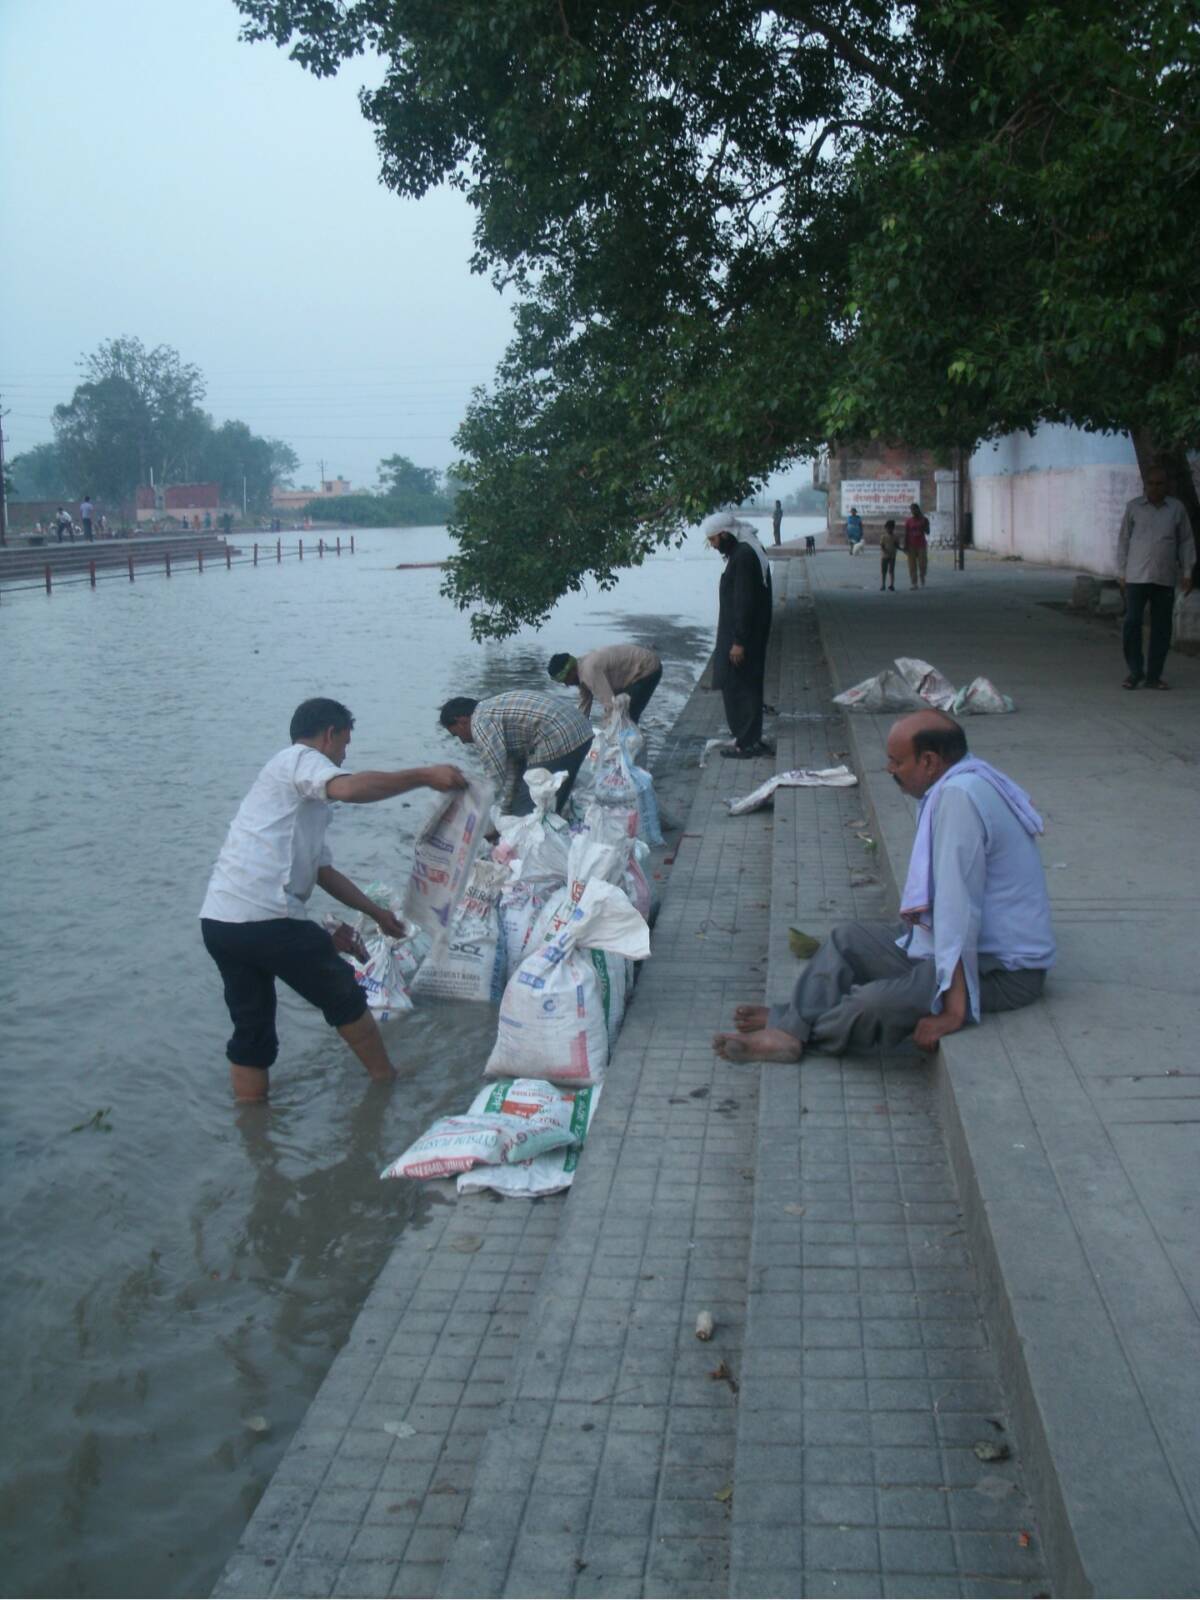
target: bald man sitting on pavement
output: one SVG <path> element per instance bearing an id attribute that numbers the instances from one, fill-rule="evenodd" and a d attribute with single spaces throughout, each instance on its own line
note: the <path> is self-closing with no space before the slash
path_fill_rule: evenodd
<path id="1" fill-rule="evenodd" d="M 897 720 L 887 740 L 888 770 L 902 791 L 920 801 L 916 836 L 902 899 L 900 924 L 852 923 L 837 926 L 808 962 L 786 1006 L 742 1005 L 735 1010 L 735 1034 L 718 1034 L 713 1042 L 716 1053 L 731 1062 L 799 1062 L 807 1046 L 828 1055 L 894 1049 L 910 1041 L 922 1050 L 933 1051 L 942 1038 L 987 1013 L 1021 1008 L 1039 997 L 1056 955 L 1045 878 L 1035 839 L 1043 830 L 1042 820 L 1021 788 L 986 762 L 969 756 L 963 728 L 946 714 L 929 709 Z"/>

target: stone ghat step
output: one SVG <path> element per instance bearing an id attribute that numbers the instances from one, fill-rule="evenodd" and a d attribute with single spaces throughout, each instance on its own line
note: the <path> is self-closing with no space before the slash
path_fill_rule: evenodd
<path id="1" fill-rule="evenodd" d="M 168 553 L 173 563 L 194 562 L 199 552 L 206 562 L 225 559 L 226 542 L 213 532 L 153 539 L 111 540 L 9 548 L 0 551 L 0 582 L 11 583 L 41 579 L 48 565 L 53 575 L 86 574 L 90 563 L 94 561 L 98 571 L 126 566 L 131 554 L 136 568 L 164 565 Z M 243 546 L 231 545 L 229 550 L 236 559 L 242 552 Z"/>
<path id="2" fill-rule="evenodd" d="M 1045 1562 L 981 1300 L 941 1126 L 932 1067 L 912 1059 L 810 1055 L 800 1064 L 729 1070 L 760 1075 L 746 1319 L 734 1455 L 729 1594 L 1027 1594 L 1045 1591 Z M 864 789 L 778 789 L 771 838 L 769 999 L 785 1000 L 801 967 L 788 948 L 790 927 L 821 938 L 839 921 L 880 921 L 891 908 Z M 833 688 L 813 609 L 809 572 L 799 563 L 776 575 L 779 670 L 776 768 L 827 767 L 852 749 L 844 719 L 828 716 Z M 1001 1467 L 979 1460 L 974 1444 L 994 1441 Z"/>

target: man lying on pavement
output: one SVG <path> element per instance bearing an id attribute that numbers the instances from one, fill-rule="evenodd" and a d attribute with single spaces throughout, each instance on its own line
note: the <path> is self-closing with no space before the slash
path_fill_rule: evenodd
<path id="1" fill-rule="evenodd" d="M 887 740 L 888 771 L 904 792 L 920 801 L 916 836 L 902 898 L 900 923 L 849 923 L 836 926 L 797 979 L 789 1004 L 780 1006 L 742 1005 L 735 1010 L 735 1033 L 715 1035 L 713 1049 L 727 1061 L 799 1062 L 806 1046 L 830 1055 L 894 1049 L 910 1041 L 931 1052 L 945 1036 L 988 1013 L 1024 1007 L 1040 996 L 1055 950 L 1045 877 L 1035 839 L 1044 826 L 1025 791 L 985 761 L 969 756 L 964 730 L 947 714 L 928 709 L 900 718 Z"/>

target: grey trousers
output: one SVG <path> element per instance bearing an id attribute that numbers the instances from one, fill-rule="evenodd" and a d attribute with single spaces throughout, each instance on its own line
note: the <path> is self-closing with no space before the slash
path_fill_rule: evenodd
<path id="1" fill-rule="evenodd" d="M 849 923 L 836 926 L 808 963 L 796 982 L 788 1005 L 769 1007 L 769 1026 L 786 1032 L 826 1054 L 863 1053 L 882 1047 L 886 1052 L 909 1043 L 918 1020 L 929 1014 L 937 986 L 934 960 L 912 960 L 894 943 L 907 929 L 899 923 Z M 1044 969 L 1009 970 L 989 964 L 985 956 L 979 962 L 980 1005 L 982 1013 L 1018 1009 L 1039 998 L 1045 984 Z"/>

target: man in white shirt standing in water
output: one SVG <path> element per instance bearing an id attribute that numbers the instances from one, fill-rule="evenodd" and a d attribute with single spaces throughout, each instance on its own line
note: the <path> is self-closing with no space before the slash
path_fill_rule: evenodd
<path id="1" fill-rule="evenodd" d="M 234 1030 L 226 1048 L 235 1102 L 249 1103 L 267 1100 L 270 1068 L 278 1055 L 275 980 L 279 978 L 321 1011 L 358 1057 L 372 1079 L 389 1082 L 396 1076 L 363 992 L 337 951 L 350 948 L 352 936 L 348 927 L 334 936 L 307 918 L 307 902 L 316 883 L 345 906 L 372 917 L 389 937 L 402 937 L 405 925 L 335 869 L 325 839 L 332 801 L 371 803 L 425 787 L 443 792 L 467 786 L 465 775 L 454 765 L 438 765 L 391 772 L 341 773 L 355 718 L 345 706 L 328 698 L 303 701 L 290 720 L 291 745 L 268 761 L 239 808 L 214 867 L 200 914 L 203 942 L 219 968 Z"/>

